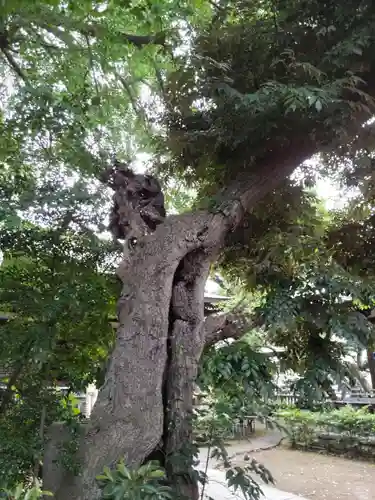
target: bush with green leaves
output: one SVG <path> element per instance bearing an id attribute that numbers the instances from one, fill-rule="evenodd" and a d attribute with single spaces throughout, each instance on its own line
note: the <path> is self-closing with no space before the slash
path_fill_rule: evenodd
<path id="1" fill-rule="evenodd" d="M 306 424 L 327 429 L 331 431 L 342 432 L 364 436 L 372 436 L 375 432 L 375 414 L 370 413 L 367 407 L 362 408 L 357 410 L 350 406 L 346 406 L 340 409 L 321 412 L 320 413 L 291 408 L 278 413 L 278 416 L 282 417 L 288 425 L 293 425 Z"/>
<path id="2" fill-rule="evenodd" d="M 70 471 L 75 471 L 74 445 L 78 442 L 75 438 L 79 424 L 79 411 L 75 406 L 77 401 L 72 395 L 64 396 L 61 392 L 48 388 L 39 388 L 39 394 L 33 385 L 19 397 L 16 403 L 10 405 L 7 412 L 0 415 L 0 441 L 1 445 L 0 462 L 0 488 L 14 488 L 21 482 L 27 486 L 33 483 L 38 477 L 43 459 L 43 453 L 46 431 L 51 424 L 56 421 L 64 421 L 71 434 L 71 438 L 66 447 L 62 448 L 60 459 L 62 464 Z"/>
<path id="3" fill-rule="evenodd" d="M 355 449 L 362 455 L 363 444 L 370 446 L 375 445 L 372 441 L 375 434 L 375 415 L 370 413 L 366 407 L 358 410 L 348 406 L 338 410 L 334 410 L 322 412 L 313 412 L 296 409 L 283 410 L 278 413 L 278 416 L 283 419 L 290 433 L 290 437 L 292 446 L 310 448 L 319 445 L 324 447 L 324 438 L 335 437 L 336 442 L 340 441 L 340 449 L 344 452 L 349 452 Z M 329 441 L 327 441 L 327 450 L 334 451 Z M 368 450 L 365 450 L 367 455 Z"/>
<path id="4" fill-rule="evenodd" d="M 36 482 L 32 487 L 25 487 L 25 485 L 21 483 L 16 486 L 15 488 L 11 489 L 0 489 L 0 497 L 9 500 L 38 500 L 46 496 L 53 496 L 51 492 L 45 491 L 41 489 L 40 485 Z"/>
<path id="5" fill-rule="evenodd" d="M 219 413 L 215 412 L 215 408 L 197 408 L 194 420 L 194 432 L 196 441 L 201 444 L 207 444 L 211 442 L 213 437 L 224 439 L 230 436 L 234 421 L 233 416 L 227 413 Z"/>
<path id="6" fill-rule="evenodd" d="M 173 498 L 171 488 L 167 485 L 162 483 L 166 481 L 166 473 L 157 462 L 151 461 L 137 469 L 132 470 L 126 467 L 122 459 L 112 471 L 106 466 L 102 475 L 96 477 L 102 489 L 102 495 L 103 499 L 116 500 L 163 500 Z"/>
<path id="7" fill-rule="evenodd" d="M 126 466 L 123 460 L 120 460 L 113 471 L 106 466 L 101 474 L 96 478 L 102 491 L 102 498 L 110 500 L 158 500 L 179 499 L 179 496 L 168 483 L 166 472 L 157 461 L 150 461 L 136 469 L 131 469 Z M 226 470 L 226 479 L 228 487 L 236 493 L 240 491 L 246 500 L 259 500 L 263 494 L 259 484 L 253 479 L 253 474 L 258 475 L 266 485 L 274 482 L 272 474 L 261 464 L 245 455 L 246 466 L 233 466 L 227 451 L 220 438 L 212 436 L 208 452 L 210 457 L 222 462 Z M 200 498 L 206 498 L 205 493 L 206 485 L 208 480 L 207 473 L 208 464 L 206 462 L 204 471 L 200 470 L 195 471 L 198 479 L 202 486 Z"/>

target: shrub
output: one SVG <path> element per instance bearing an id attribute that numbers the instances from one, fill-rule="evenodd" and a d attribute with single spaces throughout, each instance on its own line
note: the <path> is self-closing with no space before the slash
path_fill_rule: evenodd
<path id="1" fill-rule="evenodd" d="M 338 410 L 321 414 L 317 422 L 331 431 L 341 433 L 346 433 L 364 437 L 374 435 L 375 431 L 375 415 L 370 413 L 367 408 L 356 410 L 349 406 Z"/>
<path id="2" fill-rule="evenodd" d="M 198 411 L 194 422 L 194 437 L 196 442 L 200 444 L 208 444 L 212 442 L 213 435 L 217 439 L 226 439 L 232 435 L 234 419 L 233 417 L 225 413 L 218 414 L 213 411 Z"/>
<path id="3" fill-rule="evenodd" d="M 318 413 L 296 409 L 291 409 L 278 412 L 278 416 L 283 419 L 290 433 L 291 444 L 294 446 L 311 447 L 323 447 L 329 451 L 349 453 L 355 450 L 357 454 L 361 455 L 372 456 L 375 452 L 375 442 L 373 445 L 368 438 L 375 436 L 375 415 L 370 413 L 367 408 L 356 410 L 348 406 L 338 410 L 326 411 Z M 368 447 L 374 447 L 373 453 L 369 451 Z"/>
<path id="4" fill-rule="evenodd" d="M 9 500 L 38 500 L 45 496 L 52 496 L 52 493 L 45 491 L 41 489 L 39 484 L 35 484 L 31 487 L 25 487 L 21 482 L 13 489 L 0 489 L 0 497 Z"/>
<path id="5" fill-rule="evenodd" d="M 96 478 L 102 491 L 102 499 L 115 500 L 169 500 L 182 498 L 169 484 L 165 471 L 156 461 L 151 461 L 134 470 L 127 468 L 122 459 L 112 471 L 106 466 L 103 473 Z M 228 454 L 221 442 L 218 445 L 209 450 L 210 456 L 223 462 L 226 470 L 226 479 L 228 486 L 235 493 L 240 490 L 245 500 L 260 500 L 263 494 L 260 485 L 254 480 L 253 475 L 257 475 L 267 484 L 274 482 L 272 474 L 261 464 L 247 456 L 244 458 L 247 463 L 244 467 L 235 466 L 230 462 Z M 202 487 L 200 498 L 203 498 L 205 486 L 207 479 L 207 463 L 205 471 L 194 471 L 196 474 L 195 478 L 201 483 Z"/>
<path id="6" fill-rule="evenodd" d="M 165 472 L 157 463 L 151 461 L 135 470 L 128 469 L 122 460 L 117 465 L 115 470 L 110 470 L 107 466 L 102 474 L 96 477 L 102 490 L 102 498 L 112 500 L 166 500 L 172 498 L 171 487 L 161 484 L 166 477 Z"/>

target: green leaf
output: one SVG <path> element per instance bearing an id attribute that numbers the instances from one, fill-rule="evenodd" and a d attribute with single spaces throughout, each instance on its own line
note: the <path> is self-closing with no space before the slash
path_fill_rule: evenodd
<path id="1" fill-rule="evenodd" d="M 117 470 L 122 476 L 123 477 L 127 479 L 131 479 L 131 475 L 129 471 L 125 466 L 124 462 L 122 461 L 120 461 L 117 465 Z"/>
<path id="2" fill-rule="evenodd" d="M 106 478 L 107 478 L 111 481 L 115 481 L 114 480 L 113 476 L 110 470 L 106 465 L 103 469 L 104 474 Z"/>
<path id="3" fill-rule="evenodd" d="M 149 475 L 150 478 L 161 478 L 165 477 L 165 472 L 162 470 L 154 470 L 150 472 Z"/>

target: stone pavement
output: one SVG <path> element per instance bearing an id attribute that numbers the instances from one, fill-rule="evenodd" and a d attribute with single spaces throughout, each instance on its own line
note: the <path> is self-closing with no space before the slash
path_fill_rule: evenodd
<path id="1" fill-rule="evenodd" d="M 259 436 L 255 435 L 252 439 L 241 441 L 231 442 L 227 448 L 230 459 L 235 463 L 236 457 L 259 450 L 264 450 L 272 448 L 280 444 L 283 437 L 283 433 L 277 430 L 268 431 L 264 434 Z M 208 464 L 207 474 L 209 481 L 204 490 L 207 497 L 211 497 L 215 500 L 243 500 L 244 496 L 240 493 L 234 493 L 228 488 L 225 477 L 225 471 L 219 469 L 220 465 L 218 460 L 209 458 Z M 264 495 L 260 500 L 307 500 L 304 498 L 294 494 L 282 491 L 270 486 L 263 484 L 259 477 L 259 483 Z M 207 448 L 201 448 L 199 455 L 200 464 L 197 469 L 204 470 L 207 462 Z M 254 477 L 255 481 L 258 478 Z"/>
<path id="2" fill-rule="evenodd" d="M 206 484 L 204 492 L 207 497 L 211 497 L 214 500 L 244 500 L 245 497 L 240 493 L 234 493 L 227 487 L 225 476 L 225 472 L 221 470 L 208 469 L 207 472 L 208 480 L 208 484 Z M 281 491 L 273 487 L 266 485 L 260 485 L 264 495 L 260 500 L 308 500 L 304 498 L 290 493 Z"/>

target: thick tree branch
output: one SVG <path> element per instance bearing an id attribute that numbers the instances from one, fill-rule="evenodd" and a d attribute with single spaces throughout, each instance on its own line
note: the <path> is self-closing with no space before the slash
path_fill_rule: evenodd
<path id="1" fill-rule="evenodd" d="M 110 36 L 111 38 L 116 37 L 138 48 L 142 48 L 146 45 L 158 45 L 165 46 L 165 42 L 166 36 L 164 32 L 146 35 L 140 35 L 128 33 L 113 32 L 103 25 L 95 22 L 87 23 L 75 20 L 68 16 L 63 15 L 60 13 L 55 13 L 49 12 L 49 22 L 47 23 L 42 19 L 35 19 L 34 24 L 37 28 L 41 28 L 51 33 L 67 45 L 71 47 L 79 44 L 79 41 L 70 36 L 70 33 L 78 32 L 85 36 L 98 38 L 102 38 Z M 30 20 L 26 19 L 19 15 L 15 15 L 12 20 L 13 28 L 8 30 L 9 33 L 8 40 L 15 40 L 11 38 L 17 30 L 21 29 L 28 30 L 30 25 Z"/>
<path id="2" fill-rule="evenodd" d="M 141 48 L 147 45 L 158 45 L 165 46 L 165 33 L 161 32 L 153 35 L 138 35 L 126 33 L 119 33 L 118 36 L 128 43 L 138 48 Z M 92 24 L 81 28 L 81 33 L 88 36 L 100 38 L 107 34 L 107 30 L 101 26 Z"/>
<path id="3" fill-rule="evenodd" d="M 165 46 L 165 33 L 159 33 L 155 35 L 139 35 L 125 34 L 125 33 L 121 35 L 128 43 L 132 44 L 137 47 L 140 48 L 146 45 L 152 45 L 150 44 Z"/>
<path id="4" fill-rule="evenodd" d="M 222 340 L 229 338 L 239 339 L 253 327 L 256 326 L 255 322 L 250 319 L 247 315 L 239 313 L 220 313 L 220 314 L 208 316 L 205 321 L 204 326 L 205 348 Z"/>
<path id="5" fill-rule="evenodd" d="M 331 130 L 331 141 L 327 137 L 327 131 L 314 130 L 310 133 L 295 134 L 281 146 L 270 145 L 264 156 L 257 158 L 253 166 L 245 168 L 232 183 L 222 190 L 217 198 L 217 204 L 213 211 L 219 216 L 224 216 L 222 230 L 226 233 L 235 229 L 243 219 L 246 212 L 250 210 L 267 194 L 279 186 L 283 179 L 287 178 L 302 163 L 317 153 L 332 148 L 332 143 L 340 141 L 343 143 L 353 139 L 364 132 L 363 124 L 371 117 L 366 109 L 360 111 L 355 115 L 351 115 L 351 121 L 347 116 L 345 126 L 347 133 L 345 137 L 338 137 L 336 130 Z"/>

